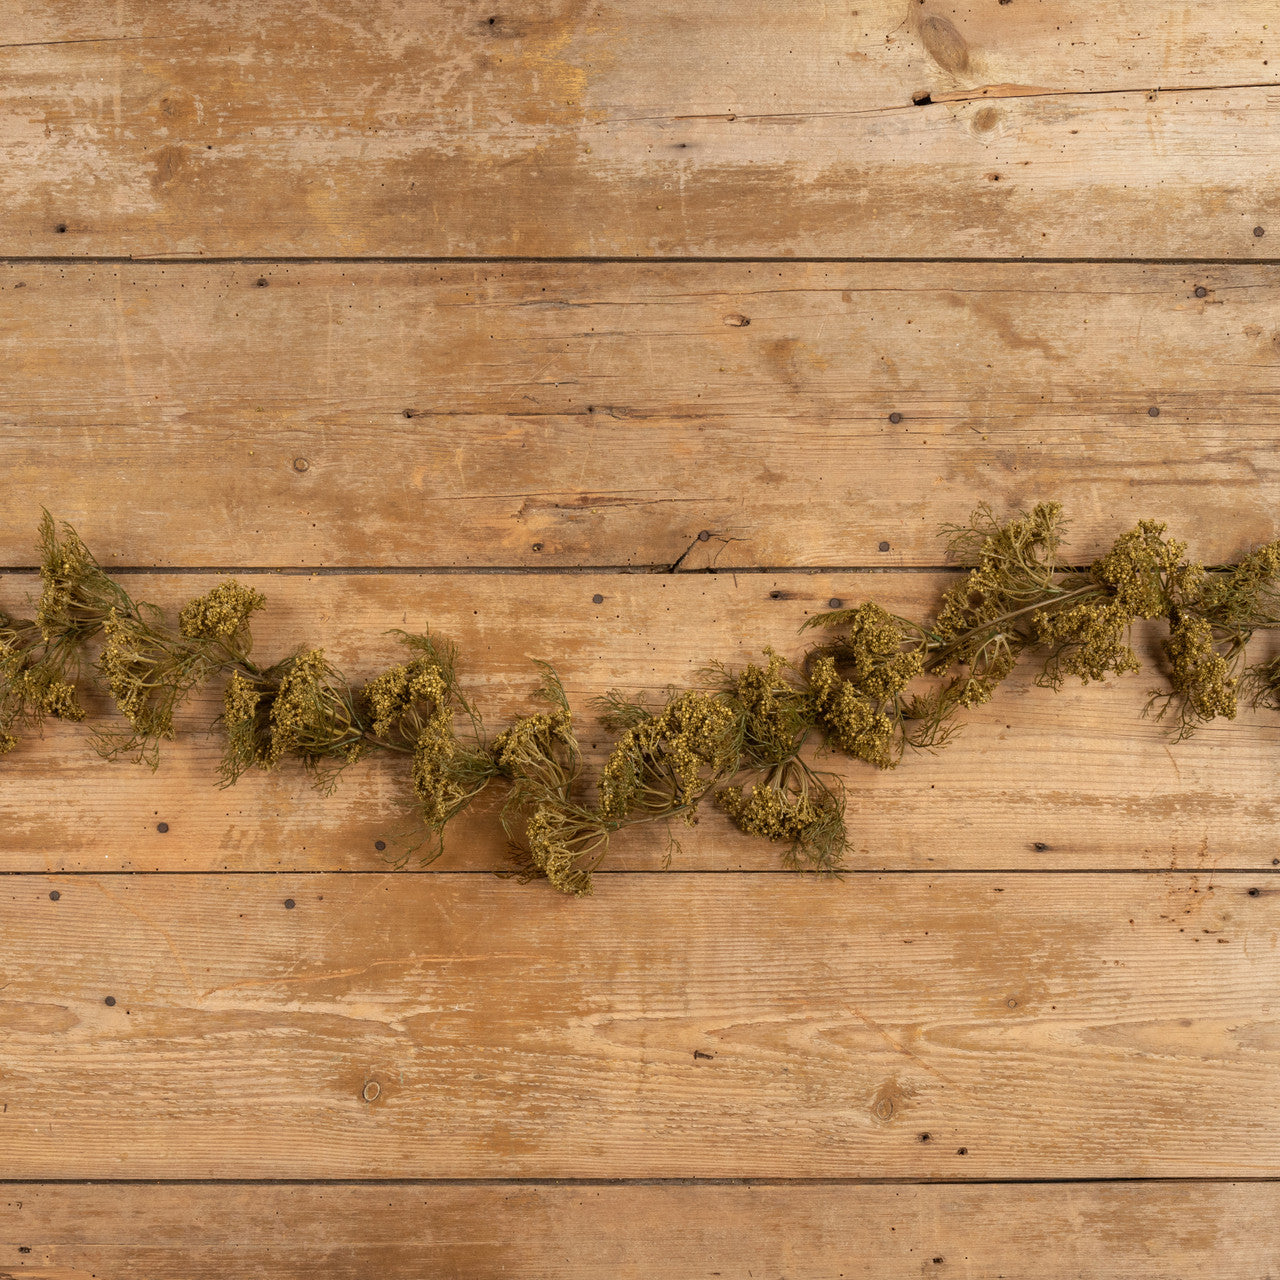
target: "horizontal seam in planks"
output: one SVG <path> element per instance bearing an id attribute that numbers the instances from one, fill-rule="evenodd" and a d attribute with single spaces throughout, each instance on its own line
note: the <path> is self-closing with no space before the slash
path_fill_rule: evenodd
<path id="1" fill-rule="evenodd" d="M 988 1178 L 926 1179 L 831 1177 L 615 1178 L 562 1178 L 540 1177 L 512 1178 L 248 1178 L 0 1178 L 0 1184 L 15 1186 L 188 1186 L 337 1187 L 342 1186 L 477 1187 L 638 1187 L 645 1186 L 696 1187 L 734 1186 L 753 1187 L 966 1186 L 1117 1185 L 1276 1184 L 1280 1178 L 1274 1175 L 1217 1175 L 1213 1176 Z"/>
<path id="2" fill-rule="evenodd" d="M 734 256 L 640 256 L 612 255 L 590 256 L 521 256 L 517 255 L 451 256 L 376 255 L 370 256 L 319 255 L 78 255 L 0 255 L 0 265 L 172 265 L 183 266 L 242 265 L 246 266 L 281 265 L 424 265 L 656 265 L 868 265 L 885 264 L 918 265 L 1020 265 L 1223 266 L 1280 266 L 1280 257 L 1225 257 L 1165 256 L 1161 257 L 943 256 L 782 256 L 760 255 Z"/>
<path id="3" fill-rule="evenodd" d="M 957 574 L 969 572 L 968 567 L 953 565 L 821 566 L 761 567 L 753 566 L 711 566 L 689 569 L 673 568 L 672 564 L 654 563 L 641 565 L 533 566 L 211 566 L 110 566 L 110 574 L 124 576 L 191 576 L 215 574 L 231 574 L 265 576 L 528 576 L 577 576 L 606 574 L 624 576 L 679 576 L 788 575 L 811 576 L 837 574 Z M 39 565 L 0 567 L 0 575 L 33 575 L 39 573 Z M 1062 572 L 1083 572 L 1086 567 L 1064 567 Z"/>
<path id="4" fill-rule="evenodd" d="M 442 877 L 479 876 L 513 879 L 512 873 L 488 868 L 303 868 L 272 869 L 194 869 L 152 870 L 140 869 L 22 870 L 14 869 L 0 870 L 0 878 L 149 877 L 188 877 L 225 878 L 234 876 L 285 877 L 333 876 Z M 874 867 L 846 868 L 830 875 L 834 880 L 854 876 L 905 876 L 1093 876 L 1102 875 L 1125 876 L 1280 876 L 1280 867 L 1203 866 L 1068 868 L 1043 867 L 993 868 L 910 868 Z M 809 870 L 782 868 L 711 868 L 680 870 L 659 867 L 626 869 L 617 867 L 599 869 L 594 875 L 619 878 L 642 876 L 681 877 L 742 876 L 815 878 L 823 874 Z"/>

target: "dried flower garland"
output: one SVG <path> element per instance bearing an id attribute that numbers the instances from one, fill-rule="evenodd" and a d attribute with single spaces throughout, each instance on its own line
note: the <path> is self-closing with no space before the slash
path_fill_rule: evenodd
<path id="1" fill-rule="evenodd" d="M 1129 638 L 1135 620 L 1165 619 L 1165 689 L 1148 709 L 1173 718 L 1179 738 L 1215 717 L 1234 718 L 1239 697 L 1280 710 L 1280 656 L 1251 666 L 1244 655 L 1254 631 L 1280 628 L 1280 541 L 1267 543 L 1234 564 L 1206 569 L 1185 559 L 1186 544 L 1165 537 L 1165 525 L 1143 520 L 1084 571 L 1061 565 L 1059 505 L 1043 503 L 1003 524 L 983 505 L 966 526 L 947 528 L 949 555 L 969 568 L 927 624 L 896 617 L 872 602 L 809 619 L 825 636 L 797 665 L 772 652 L 737 672 L 716 664 L 691 689 L 671 690 L 659 706 L 613 694 L 601 700 L 602 719 L 616 739 L 593 789 L 587 785 L 569 704 L 552 667 L 541 664 L 541 710 L 520 718 L 491 740 L 457 679 L 457 649 L 437 636 L 398 633 L 405 659 L 357 689 L 315 649 L 301 649 L 267 667 L 253 661 L 250 618 L 266 604 L 262 593 L 229 579 L 181 609 L 175 630 L 157 607 L 134 599 L 104 572 L 73 530 L 45 514 L 40 530 L 42 592 L 34 621 L 0 615 L 0 755 L 16 746 L 14 728 L 38 726 L 45 716 L 83 720 L 76 685 L 91 672 L 113 700 L 124 723 L 94 733 L 98 751 L 156 764 L 160 742 L 173 738 L 175 711 L 199 685 L 224 676 L 222 784 L 232 784 L 245 770 L 297 759 L 326 790 L 349 765 L 374 751 L 407 755 L 429 860 L 439 853 L 447 824 L 495 780 L 508 786 L 501 817 L 520 873 L 584 895 L 616 832 L 641 821 L 692 822 L 708 796 L 745 832 L 782 844 L 786 866 L 822 870 L 839 869 L 847 848 L 843 783 L 812 759 L 823 748 L 887 769 L 908 750 L 934 750 L 948 742 L 960 710 L 986 702 L 1027 650 L 1040 655 L 1038 682 L 1056 689 L 1067 676 L 1090 682 L 1140 669 Z"/>

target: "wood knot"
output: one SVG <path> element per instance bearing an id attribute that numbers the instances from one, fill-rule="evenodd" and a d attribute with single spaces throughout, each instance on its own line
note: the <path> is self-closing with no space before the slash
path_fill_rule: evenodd
<path id="1" fill-rule="evenodd" d="M 940 67 L 949 72 L 958 73 L 968 69 L 970 62 L 968 43 L 951 21 L 939 15 L 931 14 L 924 17 L 919 24 L 919 34 L 926 51 Z"/>
<path id="2" fill-rule="evenodd" d="M 889 1124 L 900 1111 L 910 1092 L 899 1084 L 897 1080 L 890 1079 L 883 1082 L 871 1099 L 870 1110 L 872 1117 L 881 1124 Z"/>

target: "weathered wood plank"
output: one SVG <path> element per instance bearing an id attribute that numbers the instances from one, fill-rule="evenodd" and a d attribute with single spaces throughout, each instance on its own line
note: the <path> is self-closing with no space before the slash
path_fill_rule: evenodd
<path id="1" fill-rule="evenodd" d="M 7 1176 L 17 1179 L 132 1177 L 834 1177 L 966 1180 L 980 1178 L 1276 1176 L 1280 1168 L 1280 1032 L 1274 997 L 1280 977 L 1280 897 L 1270 876 L 993 875 L 857 877 L 845 882 L 745 876 L 631 876 L 588 903 L 542 896 L 496 878 L 380 875 L 8 877 L 0 887 L 0 923 L 5 939 L 0 1127 Z"/>
<path id="2" fill-rule="evenodd" d="M 286 2 L 197 11 L 177 0 L 26 5 L 0 20 L 3 254 L 431 255 L 1192 256 L 1248 259 L 1271 251 L 1254 226 L 1278 235 L 1274 8 L 1265 0 L 1222 7 L 1173 3 L 949 5 L 872 0 L 853 12 L 744 0 L 674 16 L 666 4 L 525 0 L 496 10 L 468 0 Z"/>
<path id="3" fill-rule="evenodd" d="M 368 1280 L 418 1280 L 424 1273 L 468 1280 L 510 1276 L 531 1280 L 678 1280 L 718 1276 L 784 1275 L 790 1280 L 827 1280 L 834 1275 L 916 1280 L 922 1274 L 978 1280 L 1034 1276 L 1042 1280 L 1160 1280 L 1193 1274 L 1261 1280 L 1280 1251 L 1280 1191 L 1275 1184 L 1193 1182 L 962 1186 L 405 1186 L 401 1185 L 81 1186 L 0 1185 L 0 1266 L 39 1280 L 220 1280 L 233 1273 L 261 1280 Z"/>
<path id="4" fill-rule="evenodd" d="M 385 266 L 48 266 L 0 266 L 0 470 L 13 502 L 0 529 L 0 564 L 30 565 L 37 503 L 72 521 L 113 563 L 152 565 L 709 565 L 938 565 L 940 523 L 963 520 L 980 498 L 1007 512 L 1048 496 L 1067 503 L 1076 553 L 1087 559 L 1137 517 L 1169 518 L 1211 560 L 1275 535 L 1280 486 L 1277 272 L 1272 268 L 962 265 Z"/>
<path id="5" fill-rule="evenodd" d="M 943 753 L 910 757 L 892 773 L 829 757 L 850 786 L 849 820 L 857 869 L 1273 867 L 1280 849 L 1280 812 L 1273 791 L 1280 724 L 1273 714 L 1247 712 L 1176 745 L 1163 725 L 1141 717 L 1154 671 L 1098 687 L 1069 686 L 1057 694 L 1031 686 L 1031 664 L 987 706 L 969 713 L 962 735 Z M 804 618 L 838 600 L 851 604 L 870 597 L 909 617 L 931 611 L 952 575 L 906 573 L 825 575 L 341 575 L 256 577 L 271 602 L 255 628 L 260 656 L 270 660 L 302 643 L 318 644 L 355 679 L 365 680 L 397 659 L 389 628 L 436 629 L 461 643 L 464 678 L 492 727 L 532 707 L 533 657 L 555 660 L 574 705 L 592 766 L 605 750 L 589 701 L 612 687 L 659 692 L 669 683 L 690 684 L 708 661 L 745 662 L 769 644 L 798 657 L 806 643 L 796 633 Z M 300 770 L 247 775 L 230 791 L 216 788 L 219 741 L 205 732 L 220 709 L 212 693 L 191 706 L 158 771 L 98 759 L 83 726 L 54 724 L 0 761 L 0 870 L 379 870 L 417 828 L 405 810 L 409 781 L 397 762 L 369 760 L 353 768 L 330 798 L 314 793 Z M 711 811 L 696 831 L 680 829 L 682 869 L 778 869 L 777 848 L 742 836 Z M 494 801 L 455 825 L 441 869 L 493 869 L 505 865 Z M 134 594 L 174 608 L 216 581 L 203 575 L 129 577 Z M 668 851 L 664 834 L 629 831 L 617 840 L 610 864 L 617 869 L 659 868 Z M 0 578 L 0 606 L 18 607 L 30 582 Z"/>

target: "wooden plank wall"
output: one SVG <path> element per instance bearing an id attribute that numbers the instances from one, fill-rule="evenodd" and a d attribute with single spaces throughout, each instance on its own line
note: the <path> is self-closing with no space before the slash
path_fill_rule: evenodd
<path id="1" fill-rule="evenodd" d="M 797 647 L 796 628 L 835 599 L 925 612 L 948 582 L 936 530 L 986 498 L 999 512 L 1060 498 L 1082 561 L 1140 515 L 1168 520 L 1209 563 L 1279 534 L 1280 26 L 1273 3 L 863 0 L 856 8 L 743 0 L 705 7 L 638 0 L 279 0 L 23 0 L 0 11 L 0 607 L 22 607 L 41 505 L 74 524 L 138 594 L 172 607 L 227 570 L 254 575 L 271 600 L 256 635 L 265 654 L 311 639 L 358 676 L 386 663 L 391 626 L 438 627 L 463 644 L 465 676 L 494 723 L 527 703 L 535 658 L 555 658 L 577 709 L 606 688 L 657 689 L 706 663 Z M 396 768 L 368 765 L 325 799 L 290 772 L 213 788 L 212 698 L 196 701 L 156 774 L 98 760 L 74 725 L 22 744 L 0 772 L 0 1276 L 106 1280 L 405 1276 L 520 1277 L 1267 1277 L 1280 1268 L 1280 721 L 1252 713 L 1176 746 L 1143 712 L 1147 679 L 1049 694 L 1019 676 L 946 753 L 886 774 L 848 767 L 854 868 L 839 882 L 799 877 L 713 816 L 688 835 L 671 871 L 658 836 L 626 841 L 586 902 L 496 878 L 503 852 L 492 807 L 467 816 L 429 872 L 386 870 L 405 822 Z"/>

